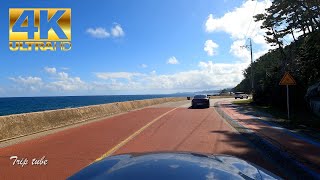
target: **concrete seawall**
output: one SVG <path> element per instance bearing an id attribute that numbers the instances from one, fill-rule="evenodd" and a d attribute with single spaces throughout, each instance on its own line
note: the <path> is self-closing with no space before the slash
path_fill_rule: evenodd
<path id="1" fill-rule="evenodd" d="M 163 103 L 167 102 L 171 102 L 184 100 L 187 98 L 181 97 L 175 98 L 158 98 L 154 99 L 140 100 L 121 102 L 106 104 L 88 106 L 76 108 L 71 108 L 38 112 L 4 116 L 0 116 L 0 141 L 3 141 L 44 131 L 61 127 L 93 119 L 106 117 L 112 115 L 121 113 L 145 107 L 149 106 Z"/>

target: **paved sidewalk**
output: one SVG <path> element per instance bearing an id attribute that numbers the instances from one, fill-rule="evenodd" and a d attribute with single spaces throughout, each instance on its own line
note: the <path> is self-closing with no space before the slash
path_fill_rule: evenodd
<path id="1" fill-rule="evenodd" d="M 278 125 L 261 120 L 259 118 L 245 112 L 240 106 L 232 104 L 230 101 L 223 101 L 219 103 L 220 109 L 232 119 L 242 126 L 250 130 L 260 137 L 267 141 L 281 151 L 287 154 L 295 159 L 298 163 L 302 164 L 301 168 L 306 168 L 305 170 L 311 169 L 316 172 L 316 176 L 320 178 L 320 143 L 309 138 L 302 136 L 282 127 L 278 126 Z"/>

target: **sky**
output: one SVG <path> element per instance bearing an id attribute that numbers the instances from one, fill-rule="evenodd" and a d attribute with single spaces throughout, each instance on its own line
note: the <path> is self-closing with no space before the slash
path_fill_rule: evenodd
<path id="1" fill-rule="evenodd" d="M 250 54 L 247 48 L 240 47 L 248 43 L 247 38 L 252 38 L 254 58 L 255 59 L 272 49 L 264 40 L 264 30 L 260 29 L 261 22 L 254 22 L 252 15 L 265 12 L 265 8 L 271 5 L 271 0 L 261 0 L 257 1 L 247 0 L 138 0 L 134 1 L 126 0 L 78 0 L 78 2 L 57 0 L 5 0 L 0 2 L 0 50 L 0 97 L 25 96 L 98 95 L 131 94 L 161 94 L 181 92 L 190 92 L 202 90 L 210 90 L 234 87 L 243 79 L 242 71 L 250 64 Z M 71 8 L 72 19 L 71 24 L 72 49 L 66 52 L 56 51 L 52 52 L 48 51 L 44 52 L 34 51 L 28 52 L 10 51 L 8 47 L 9 8 Z"/>

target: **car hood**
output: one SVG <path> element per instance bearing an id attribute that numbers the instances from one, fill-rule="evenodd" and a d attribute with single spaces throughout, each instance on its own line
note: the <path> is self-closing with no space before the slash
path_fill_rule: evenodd
<path id="1" fill-rule="evenodd" d="M 208 155 L 192 153 L 149 153 L 147 154 L 127 154 L 108 157 L 92 164 L 70 177 L 69 179 L 122 179 L 151 179 L 155 180 L 160 179 L 195 179 L 199 180 L 204 179 L 280 179 L 280 178 L 269 172 L 257 166 L 235 157 L 226 155 Z"/>

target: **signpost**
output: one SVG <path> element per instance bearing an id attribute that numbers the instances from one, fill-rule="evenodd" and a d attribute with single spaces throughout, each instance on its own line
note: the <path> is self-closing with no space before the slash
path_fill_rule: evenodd
<path id="1" fill-rule="evenodd" d="M 286 72 L 282 78 L 279 84 L 280 85 L 286 85 L 287 91 L 287 111 L 288 121 L 290 118 L 290 114 L 289 99 L 289 85 L 296 85 L 296 81 L 293 78 L 289 73 L 290 72 Z"/>

